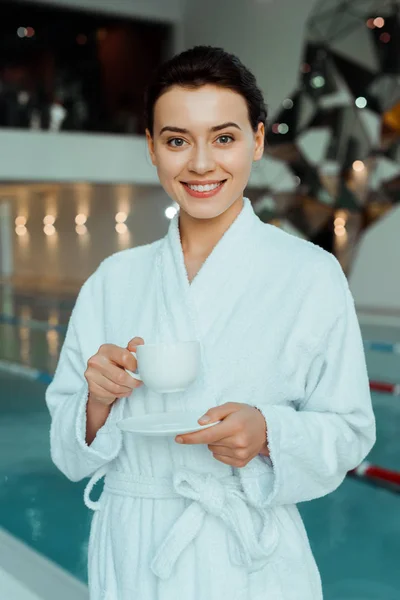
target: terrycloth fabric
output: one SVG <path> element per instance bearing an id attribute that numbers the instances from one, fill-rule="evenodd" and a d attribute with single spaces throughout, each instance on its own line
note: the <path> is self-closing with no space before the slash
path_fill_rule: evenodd
<path id="1" fill-rule="evenodd" d="M 177 600 L 221 600 L 321 600 L 320 577 L 295 503 L 322 496 L 337 488 L 348 470 L 360 464 L 375 441 L 375 426 L 362 343 L 353 301 L 347 282 L 336 259 L 319 248 L 261 222 L 255 214 L 247 198 L 241 212 L 189 285 L 179 235 L 178 214 L 171 222 L 167 237 L 152 244 L 118 253 L 106 259 L 83 286 L 73 312 L 54 379 L 45 396 L 52 417 L 51 448 L 53 461 L 73 482 L 92 475 L 85 493 L 85 503 L 94 510 L 89 547 L 89 580 L 91 600 Z M 125 347 L 133 336 L 142 336 L 146 343 L 199 339 L 203 353 L 199 378 L 182 394 L 155 394 L 142 385 L 131 397 L 118 400 L 89 448 L 85 442 L 87 387 L 84 377 L 87 361 L 104 342 Z M 206 445 L 177 445 L 173 437 L 145 437 L 120 431 L 115 424 L 121 418 L 162 411 L 197 410 L 200 417 L 208 408 L 231 401 L 259 406 L 267 421 L 271 459 L 258 456 L 241 470 L 215 460 Z M 105 488 L 97 504 L 88 498 L 93 484 L 105 474 Z"/>

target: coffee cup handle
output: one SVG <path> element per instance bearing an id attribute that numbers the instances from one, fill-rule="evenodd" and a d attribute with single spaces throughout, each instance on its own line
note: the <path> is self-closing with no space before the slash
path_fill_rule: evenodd
<path id="1" fill-rule="evenodd" d="M 143 381 L 141 377 L 138 375 L 127 369 L 125 369 L 128 374 L 135 379 L 142 382 Z M 134 356 L 136 360 L 137 358 L 136 352 L 132 351 L 130 351 L 133 356 Z"/>

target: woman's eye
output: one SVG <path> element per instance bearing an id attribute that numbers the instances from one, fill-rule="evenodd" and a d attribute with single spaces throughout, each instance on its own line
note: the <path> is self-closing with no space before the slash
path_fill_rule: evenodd
<path id="1" fill-rule="evenodd" d="M 182 147 L 185 142 L 184 141 L 182 138 L 173 138 L 169 140 L 168 140 L 167 144 L 171 146 L 171 147 L 175 147 L 177 148 Z M 172 142 L 179 142 L 176 144 L 172 144 Z"/>
<path id="2" fill-rule="evenodd" d="M 232 136 L 228 135 L 221 135 L 223 136 L 219 136 L 218 140 L 226 140 L 222 142 L 222 145 L 226 145 L 230 141 L 234 141 L 234 138 Z M 226 141 L 227 139 L 228 141 L 228 142 Z"/>

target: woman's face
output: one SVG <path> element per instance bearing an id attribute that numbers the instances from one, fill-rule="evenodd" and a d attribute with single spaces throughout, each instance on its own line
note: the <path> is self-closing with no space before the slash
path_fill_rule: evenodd
<path id="1" fill-rule="evenodd" d="M 210 85 L 205 86 L 192 90 L 177 86 L 169 89 L 157 100 L 154 110 L 154 137 L 146 130 L 147 141 L 152 162 L 156 167 L 161 184 L 170 198 L 176 201 L 182 210 L 192 217 L 198 219 L 211 219 L 217 217 L 226 211 L 236 202 L 241 202 L 250 174 L 253 161 L 260 160 L 263 154 L 264 144 L 264 126 L 261 122 L 256 133 L 252 129 L 249 119 L 246 101 L 241 95 L 228 89 Z M 195 188 L 190 189 L 189 185 L 210 185 L 214 188 L 218 184 L 216 189 Z"/>

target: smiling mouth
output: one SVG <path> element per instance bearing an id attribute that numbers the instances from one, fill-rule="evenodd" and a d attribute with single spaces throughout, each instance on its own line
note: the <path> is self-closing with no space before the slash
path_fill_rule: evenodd
<path id="1" fill-rule="evenodd" d="M 197 185 L 187 183 L 185 182 L 181 182 L 183 185 L 193 191 L 200 192 L 204 192 L 204 193 L 213 191 L 217 189 L 223 185 L 227 180 L 228 179 L 224 179 L 217 183 L 213 184 L 195 184 Z"/>

